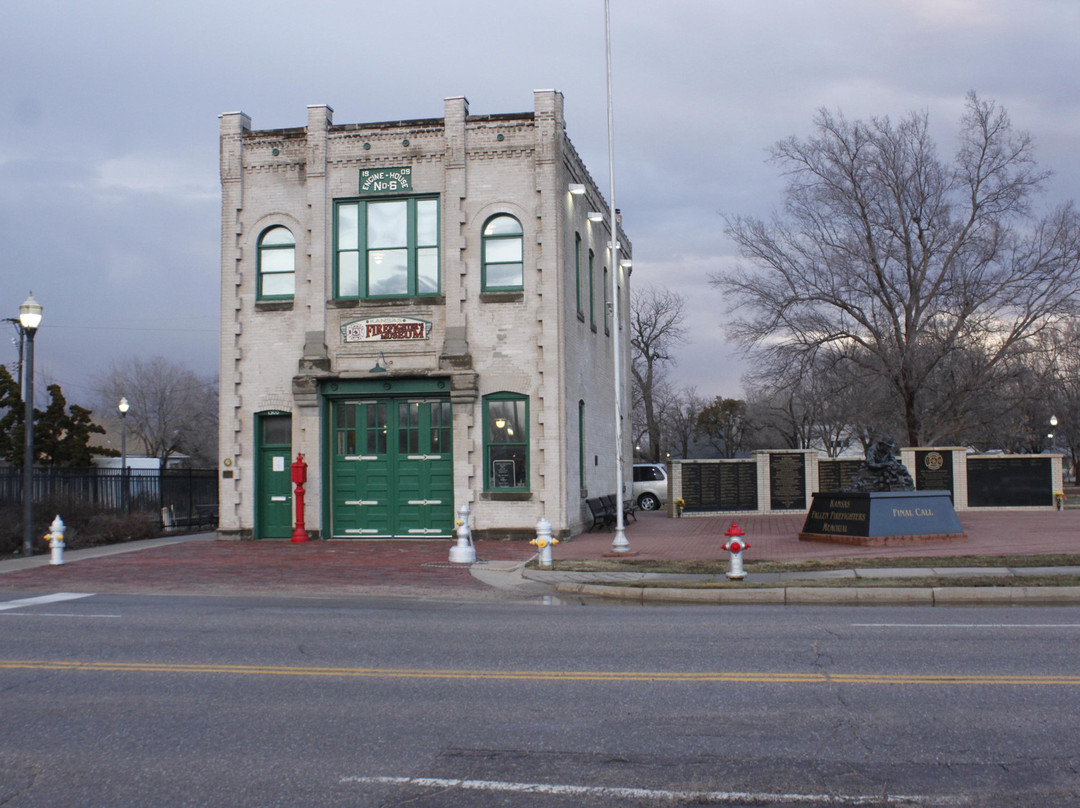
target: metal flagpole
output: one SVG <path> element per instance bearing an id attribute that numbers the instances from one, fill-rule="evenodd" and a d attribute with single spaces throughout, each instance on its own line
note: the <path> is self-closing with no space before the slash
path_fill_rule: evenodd
<path id="1" fill-rule="evenodd" d="M 612 90 L 611 45 L 610 0 L 605 0 L 605 24 L 609 175 L 610 187 L 609 202 L 612 272 L 612 299 L 615 402 L 615 427 L 616 487 L 617 493 L 615 534 L 612 544 L 613 553 L 626 553 L 630 551 L 630 546 L 625 534 L 624 510 L 623 506 L 624 484 L 622 381 L 623 372 L 621 343 L 620 286 L 619 280 L 620 266 L 618 251 L 614 167 L 614 134 Z"/>

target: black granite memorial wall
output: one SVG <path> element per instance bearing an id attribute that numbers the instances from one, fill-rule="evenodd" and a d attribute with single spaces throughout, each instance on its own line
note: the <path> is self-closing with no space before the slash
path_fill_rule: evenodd
<path id="1" fill-rule="evenodd" d="M 1053 490 L 1052 461 L 1050 457 L 1001 456 L 997 457 L 967 457 L 968 503 L 969 507 L 1009 507 L 1050 506 L 1054 505 Z"/>
<path id="2" fill-rule="evenodd" d="M 682 497 L 685 503 L 684 512 L 735 511 L 757 511 L 757 488 L 756 461 L 724 461 L 719 462 L 681 463 L 682 483 Z"/>

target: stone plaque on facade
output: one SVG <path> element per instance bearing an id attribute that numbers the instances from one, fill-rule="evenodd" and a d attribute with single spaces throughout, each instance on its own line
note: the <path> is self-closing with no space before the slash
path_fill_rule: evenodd
<path id="1" fill-rule="evenodd" d="M 373 169 L 364 169 L 360 171 L 359 184 L 359 193 L 364 194 L 391 193 L 407 192 L 412 191 L 411 166 Z"/>
<path id="2" fill-rule="evenodd" d="M 377 341 L 404 341 L 425 340 L 430 337 L 432 322 L 406 317 L 377 317 L 353 321 L 342 324 L 341 328 L 344 342 L 349 343 Z"/>
<path id="3" fill-rule="evenodd" d="M 803 511 L 806 507 L 806 484 L 805 455 L 801 453 L 769 453 L 770 506 L 772 510 L 796 509 Z"/>

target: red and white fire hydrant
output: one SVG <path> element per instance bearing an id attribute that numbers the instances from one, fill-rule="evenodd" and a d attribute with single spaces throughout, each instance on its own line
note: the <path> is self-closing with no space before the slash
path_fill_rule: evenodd
<path id="1" fill-rule="evenodd" d="M 743 566 L 742 552 L 751 546 L 743 540 L 745 533 L 735 522 L 733 522 L 724 535 L 729 539 L 721 548 L 731 553 L 731 562 L 730 569 L 726 574 L 729 579 L 740 580 L 746 576 Z"/>

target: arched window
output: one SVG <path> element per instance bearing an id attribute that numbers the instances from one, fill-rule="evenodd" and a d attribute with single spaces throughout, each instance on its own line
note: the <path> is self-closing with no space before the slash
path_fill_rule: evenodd
<path id="1" fill-rule="evenodd" d="M 284 226 L 273 226 L 265 231 L 259 239 L 258 254 L 258 299 L 263 300 L 285 299 L 294 297 L 295 287 L 295 240 L 291 232 Z"/>
<path id="2" fill-rule="evenodd" d="M 511 215 L 501 214 L 489 218 L 483 230 L 482 247 L 482 282 L 484 291 L 511 291 L 523 289 L 523 230 L 518 220 Z"/>

